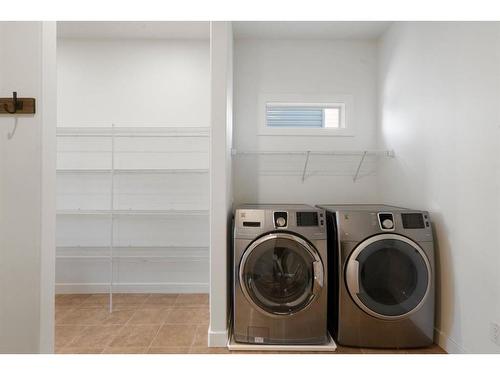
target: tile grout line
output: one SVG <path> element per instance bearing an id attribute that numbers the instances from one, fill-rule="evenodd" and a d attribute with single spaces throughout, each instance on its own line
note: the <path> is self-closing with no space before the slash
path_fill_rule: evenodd
<path id="1" fill-rule="evenodd" d="M 195 328 L 193 337 L 190 345 L 188 349 L 188 354 L 190 354 L 193 347 L 193 345 L 195 341 L 198 329 L 198 325 L 196 324 L 195 323 Z"/>
<path id="2" fill-rule="evenodd" d="M 141 308 L 145 303 L 147 299 L 152 295 L 150 293 L 144 300 L 137 308 L 126 322 L 122 324 L 120 329 L 119 330 L 108 343 L 104 348 L 102 352 L 103 355 L 105 351 L 105 350 L 112 347 L 111 346 L 112 342 L 120 335 L 127 325 Z M 125 310 L 120 310 L 123 311 L 127 311 Z M 115 313 L 118 311 L 114 311 Z"/>
<path id="3" fill-rule="evenodd" d="M 151 340 L 149 344 L 145 349 L 145 354 L 149 354 L 148 353 L 151 348 L 154 341 L 165 324 L 166 323 L 161 323 L 157 331 L 154 336 Z"/>
<path id="4" fill-rule="evenodd" d="M 148 354 L 151 348 L 154 341 L 157 337 L 159 334 L 159 333 L 164 326 L 166 321 L 172 310 L 170 307 L 167 315 L 157 331 L 155 335 L 150 342 L 149 346 L 146 348 L 145 353 L 146 354 Z M 179 294 L 177 294 L 174 301 L 173 302 L 172 307 L 175 306 L 175 302 L 176 304 L 178 297 L 179 299 Z"/>
<path id="5" fill-rule="evenodd" d="M 74 336 L 67 344 L 63 345 L 60 349 L 72 347 L 70 345 L 83 335 L 83 332 L 90 327 L 95 326 L 122 326 L 116 335 L 120 333 L 124 325 L 118 324 L 102 324 L 102 321 L 101 324 L 72 324 L 74 326 L 85 327 L 81 331 Z M 100 307 L 92 306 L 88 306 L 87 309 L 84 305 L 86 301 L 96 294 L 89 294 L 80 304 L 75 306 L 75 310 L 88 309 L 93 309 L 98 310 L 102 309 L 105 305 L 99 306 Z M 107 345 L 105 345 L 101 353 L 105 350 L 116 336 L 114 336 Z M 66 326 L 72 325 L 70 324 L 66 324 Z"/>
<path id="6" fill-rule="evenodd" d="M 80 326 L 84 327 L 81 331 L 74 336 L 68 343 L 64 345 L 60 348 L 58 349 L 68 348 L 72 346 L 70 344 L 74 342 L 77 338 L 79 338 L 82 334 L 89 326 L 86 325 L 82 325 Z"/>
<path id="7" fill-rule="evenodd" d="M 88 327 L 88 325 L 75 325 L 78 326 L 83 326 L 85 327 L 70 340 L 64 345 L 63 346 L 59 348 L 55 348 L 55 350 L 60 349 L 71 347 L 70 344 L 74 342 L 77 338 L 81 336 L 82 332 L 84 332 Z M 81 303 L 74 306 L 70 306 L 73 310 L 71 311 L 74 311 L 81 308 L 82 305 L 89 299 L 90 299 L 93 294 L 89 294 L 80 302 Z M 57 305 L 53 307 L 57 308 Z M 67 313 L 69 314 L 69 310 Z"/>

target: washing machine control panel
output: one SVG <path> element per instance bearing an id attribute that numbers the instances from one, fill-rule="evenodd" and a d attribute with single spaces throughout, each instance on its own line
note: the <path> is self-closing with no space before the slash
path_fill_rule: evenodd
<path id="1" fill-rule="evenodd" d="M 234 234 L 235 238 L 244 239 L 250 239 L 265 233 L 276 231 L 294 232 L 310 240 L 326 240 L 326 226 L 325 211 L 310 206 L 304 205 L 244 205 L 235 209 L 234 218 Z"/>

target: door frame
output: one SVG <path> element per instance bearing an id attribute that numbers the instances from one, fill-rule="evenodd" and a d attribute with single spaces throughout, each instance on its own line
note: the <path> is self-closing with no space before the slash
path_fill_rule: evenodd
<path id="1" fill-rule="evenodd" d="M 57 42 L 57 21 L 41 21 L 40 25 L 41 29 L 41 80 L 42 84 L 38 108 L 40 112 L 41 122 L 41 221 L 40 256 L 40 328 L 39 353 L 54 353 L 55 319 L 55 250 L 56 242 L 55 237 L 56 229 L 56 150 L 57 96 L 57 58 L 56 54 Z"/>

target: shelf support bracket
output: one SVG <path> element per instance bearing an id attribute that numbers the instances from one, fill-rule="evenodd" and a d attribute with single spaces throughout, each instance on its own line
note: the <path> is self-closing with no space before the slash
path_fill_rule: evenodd
<path id="1" fill-rule="evenodd" d="M 367 154 L 367 151 L 364 151 L 361 158 L 356 170 L 355 174 L 353 178 L 353 182 L 356 182 L 359 176 L 360 171 L 365 158 Z"/>
<path id="2" fill-rule="evenodd" d="M 309 160 L 310 155 L 310 151 L 307 151 L 306 153 L 306 157 L 302 174 L 302 182 L 304 182 L 306 176 L 307 168 Z"/>

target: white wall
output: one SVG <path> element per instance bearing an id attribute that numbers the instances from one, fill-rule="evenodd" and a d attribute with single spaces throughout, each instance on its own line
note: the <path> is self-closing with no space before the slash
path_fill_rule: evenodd
<path id="1" fill-rule="evenodd" d="M 294 40 L 236 39 L 235 44 L 235 90 L 234 147 L 238 150 L 333 151 L 374 149 L 376 145 L 377 100 L 376 94 L 377 66 L 376 41 Z M 302 184 L 301 179 L 304 156 L 237 156 L 234 162 L 235 203 L 301 203 L 376 202 L 378 198 L 376 186 L 376 167 L 374 158 L 368 158 L 361 173 L 363 177 L 354 184 L 352 178 L 359 160 L 357 156 L 311 157 L 309 164 L 309 173 L 327 174 L 307 177 Z M 352 137 L 337 137 L 269 136 L 259 135 L 259 127 L 264 119 L 261 98 L 266 95 L 292 97 L 306 101 L 323 101 L 340 96 L 351 98 L 350 117 L 347 118 L 348 126 L 356 134 Z"/>
<path id="2" fill-rule="evenodd" d="M 54 170 L 55 150 L 54 128 L 55 124 L 55 24 L 38 22 L 0 22 L 0 92 L 1 96 L 9 96 L 17 90 L 19 97 L 34 97 L 37 101 L 37 113 L 32 116 L 0 116 L 0 293 L 2 300 L 0 307 L 0 353 L 26 353 L 49 352 L 53 351 L 54 283 L 54 190 L 55 174 Z M 8 133 L 12 131 L 16 120 L 18 127 L 12 139 L 8 139 Z"/>
<path id="3" fill-rule="evenodd" d="M 385 163 L 380 176 L 380 191 L 386 203 L 431 210 L 437 242 L 437 270 L 438 306 L 436 326 L 438 343 L 450 352 L 500 353 L 500 348 L 489 340 L 490 321 L 500 322 L 500 283 L 498 277 L 500 238 L 500 183 L 500 170 L 498 152 L 500 145 L 500 23 L 396 23 L 383 37 L 380 47 L 380 117 L 382 147 L 394 148 L 397 158 Z"/>
<path id="4" fill-rule="evenodd" d="M 210 157 L 211 172 L 210 177 L 210 325 L 208 335 L 208 344 L 212 347 L 225 347 L 228 339 L 228 324 L 229 294 L 231 289 L 227 286 L 230 279 L 227 275 L 230 271 L 228 267 L 229 253 L 231 246 L 231 226 L 233 193 L 232 184 L 232 165 L 231 156 L 233 124 L 233 34 L 231 22 L 211 22 L 211 121 L 212 127 Z"/>
<path id="5" fill-rule="evenodd" d="M 191 40 L 73 39 L 58 39 L 58 94 L 60 98 L 58 106 L 58 123 L 69 126 L 87 122 L 95 122 L 138 123 L 142 125 L 159 123 L 172 126 L 208 126 L 209 116 L 209 40 Z"/>
<path id="6" fill-rule="evenodd" d="M 209 122 L 210 102 L 209 41 L 200 39 L 173 40 L 165 39 L 63 39 L 58 39 L 58 127 L 104 127 L 114 125 L 118 127 L 163 127 L 172 137 L 156 137 L 115 138 L 115 169 L 163 169 L 162 173 L 121 173 L 114 177 L 114 210 L 166 210 L 209 211 Z M 151 215 L 114 216 L 114 291 L 135 292 L 208 292 L 209 272 L 209 215 L 174 215 L 165 216 Z M 57 235 L 58 254 L 57 267 L 57 292 L 107 292 L 110 278 L 109 267 L 110 223 L 109 217 L 92 215 L 59 215 Z M 110 210 L 110 176 L 106 173 L 58 173 L 58 210 Z M 109 169 L 111 165 L 111 138 L 60 138 L 58 142 L 58 169 Z M 179 136 L 188 133 L 192 136 Z"/>

